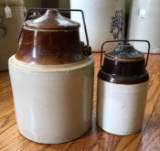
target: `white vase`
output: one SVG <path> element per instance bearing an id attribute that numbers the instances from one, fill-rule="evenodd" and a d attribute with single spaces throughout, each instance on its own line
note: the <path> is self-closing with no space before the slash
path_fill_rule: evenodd
<path id="1" fill-rule="evenodd" d="M 160 29 L 159 31 L 160 23 L 160 1 L 158 0 L 134 0 L 131 5 L 130 20 L 128 34 L 128 39 L 141 39 L 148 40 L 151 44 L 151 53 L 160 53 Z M 134 47 L 139 50 L 145 53 L 146 53 L 147 47 L 145 44 L 133 43 Z"/>
<path id="2" fill-rule="evenodd" d="M 119 39 L 123 38 L 124 34 L 124 25 L 125 9 L 125 5 L 126 1 L 124 0 L 103 0 L 99 1 L 95 0 L 90 1 L 88 0 L 70 0 L 71 9 L 82 9 L 84 12 L 86 23 L 87 28 L 88 30 L 88 34 L 91 46 L 93 51 L 100 51 L 102 43 L 107 40 Z M 85 39 L 85 35 L 84 35 L 82 19 L 81 14 L 80 14 L 73 12 L 71 14 L 71 18 L 76 21 L 80 22 L 82 27 L 80 31 L 80 35 L 83 40 Z M 107 47 L 107 49 L 109 49 L 113 48 L 113 43 L 112 45 Z M 112 28 L 111 26 L 112 23 Z"/>

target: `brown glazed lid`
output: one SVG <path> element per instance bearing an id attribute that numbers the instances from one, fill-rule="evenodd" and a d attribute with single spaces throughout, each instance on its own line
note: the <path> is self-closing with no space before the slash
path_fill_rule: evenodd
<path id="1" fill-rule="evenodd" d="M 143 53 L 135 49 L 134 48 L 134 47 L 127 43 L 119 43 L 117 47 L 114 49 L 105 53 L 105 57 L 101 69 L 98 74 L 98 77 L 104 80 L 112 83 L 123 84 L 135 84 L 144 82 L 148 80 L 149 78 L 148 74 L 145 68 L 145 61 Z"/>
<path id="2" fill-rule="evenodd" d="M 45 14 L 42 16 L 36 19 L 26 21 L 24 24 L 24 26 L 31 28 L 38 29 L 46 29 L 59 30 L 63 30 L 78 29 L 80 26 L 80 24 L 65 17 L 61 15 L 58 11 L 54 9 L 49 9 L 51 10 L 47 10 Z"/>
<path id="3" fill-rule="evenodd" d="M 137 50 L 131 45 L 128 43 L 119 43 L 117 47 L 112 50 L 106 52 L 105 55 L 106 58 L 118 61 L 131 62 L 142 60 L 144 60 L 144 56 L 143 53 Z"/>
<path id="4" fill-rule="evenodd" d="M 24 26 L 22 31 L 21 42 L 19 48 L 19 49 L 16 54 L 16 58 L 21 61 L 28 63 L 44 65 L 56 65 L 73 63 L 84 60 L 83 49 L 84 51 L 84 44 L 80 41 L 79 30 L 80 24 L 65 17 L 61 15 L 58 11 L 54 9 L 51 9 L 46 11 L 44 15 L 38 18 L 25 21 Z"/>

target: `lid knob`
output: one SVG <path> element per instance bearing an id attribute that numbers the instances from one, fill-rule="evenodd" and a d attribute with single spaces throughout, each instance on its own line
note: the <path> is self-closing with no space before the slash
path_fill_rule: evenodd
<path id="1" fill-rule="evenodd" d="M 31 28 L 39 29 L 37 28 L 44 29 L 48 29 L 59 30 L 63 30 L 78 29 L 80 26 L 81 25 L 77 22 L 71 20 L 61 15 L 57 10 L 53 9 L 50 9 L 46 11 L 45 14 L 38 18 L 30 20 L 25 21 L 24 26 Z"/>

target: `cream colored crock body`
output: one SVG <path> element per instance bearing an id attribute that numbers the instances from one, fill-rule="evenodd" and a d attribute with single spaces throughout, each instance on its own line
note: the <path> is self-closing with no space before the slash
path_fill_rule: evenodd
<path id="1" fill-rule="evenodd" d="M 85 60 L 80 62 L 64 65 L 50 65 L 46 66 L 42 65 L 36 65 L 24 63 L 16 59 L 13 55 L 9 60 L 9 69 L 11 80 L 14 97 L 15 108 L 17 120 L 18 128 L 22 135 L 31 140 L 39 143 L 52 144 L 67 142 L 77 138 L 84 134 L 91 126 L 92 109 L 93 87 L 93 79 L 94 73 L 93 62 L 93 58 L 91 57 L 86 58 Z"/>
<path id="2" fill-rule="evenodd" d="M 97 107 L 97 122 L 98 124 L 103 130 L 113 134 L 120 135 L 127 135 L 135 133 L 141 130 L 142 125 L 145 106 L 147 92 L 147 88 L 148 82 L 146 82 L 138 84 L 127 85 L 121 84 L 116 84 L 107 82 L 100 79 L 98 79 L 98 86 Z"/>

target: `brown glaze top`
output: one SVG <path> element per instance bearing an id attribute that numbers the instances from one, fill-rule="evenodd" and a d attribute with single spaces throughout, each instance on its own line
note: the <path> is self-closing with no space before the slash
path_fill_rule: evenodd
<path id="1" fill-rule="evenodd" d="M 39 29 L 47 29 L 58 30 L 62 30 L 67 29 L 65 30 L 73 29 L 71 30 L 76 29 L 78 29 L 80 26 L 80 24 L 65 17 L 61 15 L 58 11 L 54 9 L 49 9 L 51 10 L 47 10 L 45 14 L 42 16 L 36 19 L 28 20 L 24 23 L 24 26 L 36 29 L 38 28 Z"/>
<path id="2" fill-rule="evenodd" d="M 137 61 L 144 60 L 144 56 L 143 53 L 137 50 L 131 45 L 128 43 L 119 43 L 117 47 L 115 49 L 108 51 L 105 53 L 105 57 L 112 60 L 121 61 L 132 62 Z"/>
<path id="3" fill-rule="evenodd" d="M 21 42 L 19 46 L 19 49 L 16 54 L 16 59 L 20 60 L 20 61 L 33 64 L 48 65 L 56 65 L 72 63 L 84 60 L 83 49 L 84 51 L 84 45 L 81 41 L 80 43 L 79 30 L 79 23 L 77 23 L 66 18 L 61 15 L 55 10 L 51 9 L 53 10 L 47 10 L 45 14 L 42 16 L 36 19 L 29 20 L 24 23 L 23 31 L 21 37 Z"/>
<path id="4" fill-rule="evenodd" d="M 102 79 L 103 80 L 111 83 L 120 84 L 137 84 L 145 82 L 149 80 L 149 76 L 146 70 L 143 74 L 139 75 L 125 76 L 124 76 L 113 74 L 109 74 L 105 72 L 101 69 L 98 73 L 98 78 Z"/>
<path id="5" fill-rule="evenodd" d="M 135 84 L 144 82 L 148 80 L 149 78 L 149 76 L 145 68 L 145 62 L 143 53 L 140 52 L 136 50 L 129 44 L 120 44 L 113 50 L 105 53 L 105 57 L 101 69 L 98 74 L 98 76 L 99 78 L 112 83 L 123 84 Z"/>

